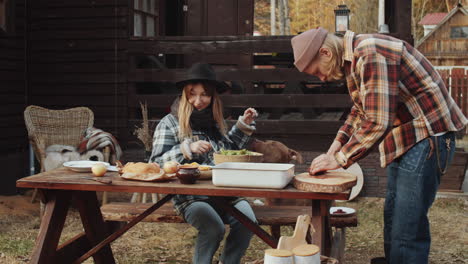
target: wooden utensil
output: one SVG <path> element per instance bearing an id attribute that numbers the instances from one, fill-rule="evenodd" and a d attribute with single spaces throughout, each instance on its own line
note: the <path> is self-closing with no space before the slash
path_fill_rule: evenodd
<path id="1" fill-rule="evenodd" d="M 300 190 L 312 192 L 333 193 L 337 193 L 345 191 L 352 187 L 356 185 L 357 179 L 356 175 L 347 172 L 339 171 L 329 171 L 317 176 L 312 176 L 307 173 L 302 173 L 295 176 L 293 182 L 294 187 Z"/>
<path id="2" fill-rule="evenodd" d="M 307 244 L 306 239 L 307 232 L 311 221 L 311 219 L 309 215 L 299 215 L 297 219 L 297 220 L 293 236 L 281 236 L 278 243 L 277 249 L 281 249 L 290 250 L 290 251 L 294 248 L 300 245 Z"/>

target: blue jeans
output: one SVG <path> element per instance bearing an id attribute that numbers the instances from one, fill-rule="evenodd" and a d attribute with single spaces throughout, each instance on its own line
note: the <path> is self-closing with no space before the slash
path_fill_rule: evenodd
<path id="1" fill-rule="evenodd" d="M 402 156 L 391 163 L 387 168 L 387 190 L 384 211 L 384 246 L 387 263 L 396 264 L 417 264 L 428 263 L 428 258 L 431 240 L 429 223 L 427 215 L 435 197 L 440 182 L 441 172 L 447 168 L 453 158 L 455 147 L 455 136 L 453 132 L 449 132 L 441 136 L 426 138 L 415 145 Z M 450 139 L 448 148 L 446 139 Z"/>
<path id="2" fill-rule="evenodd" d="M 211 264 L 213 257 L 221 242 L 224 236 L 226 223 L 230 226 L 230 231 L 225 243 L 224 250 L 219 260 L 225 264 L 239 264 L 241 259 L 249 245 L 253 233 L 233 217 L 227 213 L 221 210 L 208 201 L 195 201 L 185 208 L 183 214 L 186 221 L 198 230 L 198 236 L 196 240 L 195 249 L 193 260 L 193 264 Z M 235 207 L 253 221 L 256 222 L 256 219 L 253 210 L 247 201 L 243 200 L 235 204 Z"/>

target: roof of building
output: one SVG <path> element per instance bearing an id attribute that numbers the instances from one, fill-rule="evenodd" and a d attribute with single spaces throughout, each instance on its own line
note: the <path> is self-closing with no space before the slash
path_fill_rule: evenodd
<path id="1" fill-rule="evenodd" d="M 421 25 L 436 25 L 440 23 L 444 18 L 447 14 L 448 13 L 429 13 L 424 16 L 418 24 Z"/>

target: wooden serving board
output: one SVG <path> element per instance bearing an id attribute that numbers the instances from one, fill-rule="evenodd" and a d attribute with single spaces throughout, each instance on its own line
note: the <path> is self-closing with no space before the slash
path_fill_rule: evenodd
<path id="1" fill-rule="evenodd" d="M 300 190 L 312 192 L 331 193 L 339 193 L 347 190 L 356 185 L 357 181 L 357 176 L 353 174 L 347 172 L 337 171 L 329 171 L 317 176 L 312 176 L 307 173 L 302 173 L 295 176 L 293 182 L 294 187 Z"/>

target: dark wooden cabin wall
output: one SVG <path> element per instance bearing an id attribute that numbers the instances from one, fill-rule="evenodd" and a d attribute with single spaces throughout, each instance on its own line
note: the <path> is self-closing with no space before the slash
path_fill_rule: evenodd
<path id="1" fill-rule="evenodd" d="M 86 106 L 93 110 L 95 117 L 95 126 L 112 133 L 119 138 L 126 129 L 126 92 L 127 88 L 126 79 L 126 72 L 127 62 L 125 44 L 128 38 L 128 0 L 88 0 L 74 1 L 52 0 L 31 0 L 29 21 L 30 29 L 29 34 L 31 50 L 29 78 L 29 103 L 49 108 L 62 109 L 78 106 Z"/>
<path id="2" fill-rule="evenodd" d="M 2 176 L 0 179 L 0 194 L 13 194 L 16 192 L 15 183 L 17 179 L 25 176 L 27 157 L 27 134 L 24 123 L 23 117 L 23 113 L 26 103 L 24 67 L 25 63 L 24 32 L 24 20 L 25 0 L 15 0 L 15 6 L 11 10 L 14 14 L 12 28 L 6 33 L 0 34 L 0 127 L 1 131 L 0 136 L 0 164 L 9 166 L 3 166 Z M 8 17 L 12 13 L 8 13 Z"/>

